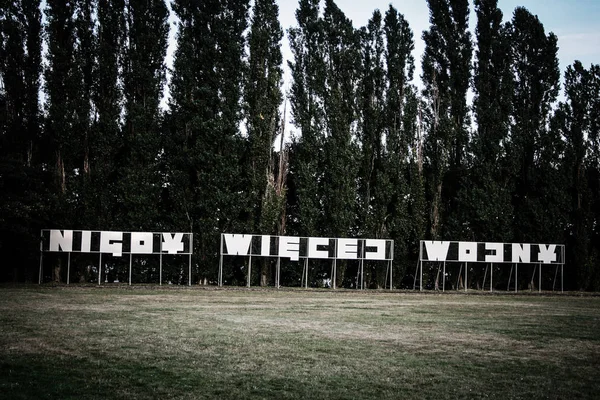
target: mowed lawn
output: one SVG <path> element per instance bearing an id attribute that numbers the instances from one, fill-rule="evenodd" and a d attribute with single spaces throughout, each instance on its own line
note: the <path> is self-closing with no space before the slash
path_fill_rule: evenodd
<path id="1" fill-rule="evenodd" d="M 0 398 L 59 399 L 106 398 L 136 399 L 201 398 L 335 399 L 388 398 L 400 399 L 511 398 L 600 398 L 600 297 L 578 296 L 425 294 L 346 291 L 162 289 L 27 286 L 0 288 Z"/>

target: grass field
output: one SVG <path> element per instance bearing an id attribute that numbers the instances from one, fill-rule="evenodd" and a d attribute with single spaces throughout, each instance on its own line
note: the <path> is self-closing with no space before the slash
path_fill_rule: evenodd
<path id="1" fill-rule="evenodd" d="M 261 290 L 143 289 L 76 287 L 30 287 L 0 287 L 0 398 L 31 399 L 134 398 L 209 398 L 294 399 L 429 398 L 433 399 L 478 398 L 600 398 L 600 297 L 576 296 L 423 294 L 344 291 Z"/>

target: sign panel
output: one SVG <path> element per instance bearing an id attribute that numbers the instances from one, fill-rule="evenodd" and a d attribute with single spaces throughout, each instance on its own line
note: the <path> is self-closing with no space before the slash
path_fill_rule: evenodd
<path id="1" fill-rule="evenodd" d="M 446 241 L 420 241 L 420 261 L 474 262 L 495 263 L 520 263 L 565 264 L 565 245 L 551 244 L 502 243 L 490 242 L 468 242 Z"/>
<path id="2" fill-rule="evenodd" d="M 124 254 L 172 254 L 189 255 L 193 253 L 192 233 L 172 233 L 104 231 L 70 230 L 54 230 L 41 230 L 41 252 L 48 252 L 105 253 L 120 257 Z"/>
<path id="3" fill-rule="evenodd" d="M 373 260 L 388 261 L 393 260 L 393 240 L 383 239 L 328 238 L 316 237 L 275 236 L 243 234 L 222 234 L 221 254 L 233 256 L 253 256 L 289 258 L 294 261 L 301 259 L 337 259 L 360 260 Z"/>

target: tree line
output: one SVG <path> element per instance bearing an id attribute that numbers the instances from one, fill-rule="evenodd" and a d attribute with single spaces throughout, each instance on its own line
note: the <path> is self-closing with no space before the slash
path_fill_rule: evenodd
<path id="1" fill-rule="evenodd" d="M 492 0 L 473 0 L 477 28 L 469 32 L 469 0 L 428 0 L 431 26 L 421 34 L 426 48 L 420 61 L 414 58 L 415 34 L 399 9 L 375 10 L 365 27 L 355 27 L 333 0 L 299 0 L 295 26 L 288 28 L 291 79 L 289 93 L 282 92 L 283 62 L 281 46 L 284 37 L 275 0 L 173 0 L 170 5 L 177 22 L 173 66 L 167 82 L 166 54 L 171 29 L 166 0 L 80 0 L 42 3 L 38 0 L 0 1 L 0 216 L 1 281 L 33 281 L 37 276 L 40 228 L 145 231 L 185 231 L 194 233 L 193 282 L 215 282 L 218 264 L 219 236 L 222 232 L 311 236 L 389 238 L 395 241 L 394 285 L 400 288 L 418 260 L 418 243 L 421 239 L 548 243 L 566 243 L 565 285 L 574 290 L 600 290 L 600 66 L 572 62 L 561 79 L 557 56 L 558 38 L 525 8 L 517 7 L 509 20 Z M 337 268 L 337 286 L 355 287 L 356 266 L 347 261 Z M 273 264 L 263 259 L 252 282 L 263 285 L 273 284 Z M 227 268 L 228 283 L 243 283 L 244 260 L 232 260 Z M 366 277 L 370 287 L 381 287 L 387 275 L 376 265 L 368 265 Z M 282 282 L 300 285 L 297 264 L 283 265 Z M 310 284 L 317 285 L 331 273 L 326 264 L 314 264 Z M 188 279 L 174 268 L 167 279 L 178 284 Z M 51 279 L 64 280 L 64 271 L 58 258 Z M 293 124 L 291 141 L 282 140 L 287 120 Z M 421 62 L 422 76 L 414 77 L 415 63 Z"/>

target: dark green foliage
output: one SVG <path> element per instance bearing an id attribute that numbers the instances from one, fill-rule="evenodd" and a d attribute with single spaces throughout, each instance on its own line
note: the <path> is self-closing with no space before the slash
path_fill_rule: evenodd
<path id="1" fill-rule="evenodd" d="M 277 223 L 277 211 L 273 212 L 269 210 L 277 205 L 269 203 L 275 179 L 274 172 L 273 145 L 279 131 L 280 116 L 279 107 L 282 101 L 281 85 L 282 75 L 282 57 L 280 48 L 283 32 L 278 20 L 278 7 L 274 0 L 258 0 L 254 4 L 251 28 L 248 39 L 249 52 L 247 77 L 244 83 L 245 114 L 248 138 L 247 165 L 249 180 L 248 200 L 251 205 L 252 222 L 249 228 L 255 233 L 274 234 Z"/>
<path id="2" fill-rule="evenodd" d="M 173 8 L 179 19 L 178 46 L 174 61 L 174 69 L 170 88 L 171 92 L 170 112 L 165 121 L 165 148 L 166 178 L 165 209 L 171 214 L 166 226 L 170 229 L 196 232 L 194 250 L 199 255 L 200 275 L 215 274 L 220 233 L 243 230 L 250 218 L 245 203 L 245 182 L 240 178 L 241 168 L 240 161 L 244 143 L 238 129 L 242 114 L 242 104 L 240 100 L 242 89 L 244 43 L 243 34 L 247 26 L 248 1 L 231 0 L 226 2 L 216 1 L 195 2 L 179 1 L 174 3 Z"/>
<path id="3" fill-rule="evenodd" d="M 427 119 L 426 155 L 430 177 L 428 190 L 431 204 L 430 223 L 431 238 L 437 238 L 448 235 L 455 237 L 465 235 L 458 229 L 443 229 L 444 220 L 456 220 L 461 217 L 452 214 L 457 211 L 456 194 L 459 188 L 466 164 L 466 151 L 468 139 L 468 128 L 470 121 L 466 99 L 471 69 L 470 64 L 472 52 L 471 35 L 468 29 L 468 21 L 469 13 L 468 0 L 429 0 L 430 18 L 431 28 L 422 35 L 426 47 L 422 62 L 423 73 L 422 77 L 425 88 L 423 93 L 427 103 L 426 115 Z"/>
<path id="4" fill-rule="evenodd" d="M 419 239 L 552 243 L 567 244 L 566 285 L 571 289 L 600 290 L 600 66 L 575 63 L 564 74 L 565 101 L 556 105 L 560 84 L 556 35 L 546 33 L 539 19 L 520 6 L 506 23 L 496 0 L 474 0 L 477 23 L 471 44 L 468 0 L 428 0 L 431 27 L 423 33 L 422 93 L 413 82 L 415 38 L 407 20 L 392 5 L 383 13 L 376 9 L 365 27 L 355 27 L 333 0 L 299 0 L 295 26 L 288 30 L 291 50 L 289 100 L 293 125 L 291 143 L 285 133 L 286 115 L 281 113 L 283 72 L 278 2 L 267 0 L 245 0 L 174 1 L 170 13 L 166 0 L 77 0 L 70 2 L 45 2 L 43 20 L 40 0 L 0 1 L 0 250 L 12 249 L 7 268 L 0 269 L 0 280 L 34 280 L 37 276 L 37 255 L 39 228 L 60 228 L 144 231 L 190 231 L 194 233 L 194 280 L 215 282 L 221 232 L 311 236 L 391 238 L 395 240 L 394 285 L 406 287 L 407 270 L 417 261 Z M 178 21 L 176 48 L 168 96 L 164 95 L 170 16 Z M 337 262 L 337 286 L 356 287 L 358 262 Z M 165 260 L 163 279 L 179 284 L 187 282 L 187 266 L 179 260 Z M 247 259 L 227 260 L 228 283 L 246 283 Z M 332 276 L 332 262 L 311 262 L 309 279 L 315 287 Z M 365 263 L 366 286 L 381 287 L 387 278 L 380 264 Z M 251 283 L 272 284 L 274 263 L 265 262 L 255 267 Z M 299 263 L 284 261 L 282 282 L 292 286 L 301 280 Z M 135 281 L 157 282 L 157 269 L 136 260 Z M 124 280 L 122 259 L 107 257 L 103 260 L 110 279 Z M 55 280 L 66 278 L 58 257 L 47 259 Z M 474 95 L 471 106 L 466 99 L 470 84 Z M 75 273 L 89 280 L 91 271 Z M 48 49 L 42 58 L 42 38 Z"/>
<path id="5" fill-rule="evenodd" d="M 599 250 L 597 228 L 599 214 L 597 209 L 599 168 L 597 154 L 598 125 L 596 120 L 600 89 L 600 67 L 594 64 L 587 70 L 578 60 L 567 68 L 565 75 L 565 92 L 566 102 L 561 102 L 554 114 L 551 125 L 551 131 L 560 134 L 565 143 L 564 156 L 560 171 L 564 173 L 564 191 L 570 195 L 567 208 L 569 212 L 566 230 L 568 263 L 573 266 L 575 272 L 571 277 L 577 288 L 584 290 L 599 290 L 600 277 L 597 266 Z"/>
<path id="6" fill-rule="evenodd" d="M 514 213 L 520 217 L 514 220 L 514 239 L 520 241 L 549 241 L 550 237 L 557 234 L 555 226 L 544 225 L 541 219 L 549 210 L 547 201 L 552 201 L 556 193 L 564 190 L 564 185 L 551 179 L 553 159 L 549 158 L 557 150 L 551 146 L 560 145 L 547 136 L 553 134 L 547 130 L 551 106 L 558 94 L 560 73 L 558 68 L 557 49 L 557 37 L 551 33 L 546 35 L 542 23 L 524 8 L 516 8 L 510 28 L 514 81 L 511 141 L 507 147 L 512 159 L 515 178 L 515 192 L 513 196 Z M 547 218 L 561 218 L 559 214 Z"/>
<path id="7" fill-rule="evenodd" d="M 297 211 L 292 219 L 290 226 L 296 226 L 295 233 L 300 235 L 313 236 L 319 233 L 318 222 L 322 217 L 320 209 L 321 197 L 319 186 L 322 180 L 322 170 L 318 162 L 322 159 L 323 133 L 325 127 L 324 110 L 318 99 L 322 98 L 325 85 L 325 66 L 322 42 L 323 38 L 322 22 L 319 18 L 319 0 L 300 0 L 296 15 L 298 27 L 289 29 L 290 45 L 294 61 L 288 61 L 292 80 L 290 98 L 292 121 L 302 134 L 293 146 L 293 155 L 290 159 L 290 178 L 295 189 L 294 207 Z"/>
<path id="8" fill-rule="evenodd" d="M 477 124 L 470 147 L 472 155 L 472 166 L 461 190 L 459 201 L 463 211 L 459 217 L 468 224 L 468 238 L 472 240 L 503 241 L 512 240 L 511 227 L 513 217 L 511 199 L 512 188 L 509 171 L 509 156 L 505 151 L 509 133 L 510 115 L 512 108 L 512 84 L 510 43 L 507 28 L 502 21 L 502 12 L 498 9 L 496 0 L 476 0 L 475 5 L 477 16 L 476 38 L 477 44 L 473 81 L 475 96 L 473 102 L 474 117 Z"/>
<path id="9" fill-rule="evenodd" d="M 119 199 L 117 211 L 121 220 L 121 229 L 148 231 L 159 231 L 161 224 L 160 196 L 162 191 L 162 179 L 159 168 L 161 151 L 160 134 L 160 121 L 161 115 L 160 104 L 166 79 L 165 58 L 169 28 L 168 21 L 168 10 L 164 0 L 143 1 L 139 0 L 129 0 L 126 4 L 126 44 L 123 52 L 122 65 L 124 108 L 124 124 L 117 149 L 116 172 L 118 178 L 116 188 Z"/>

